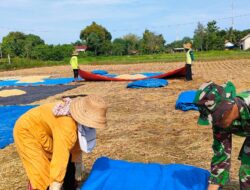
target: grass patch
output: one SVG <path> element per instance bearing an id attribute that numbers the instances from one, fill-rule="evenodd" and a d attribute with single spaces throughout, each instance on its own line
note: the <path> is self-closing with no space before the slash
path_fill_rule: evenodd
<path id="1" fill-rule="evenodd" d="M 67 62 L 63 61 L 48 61 L 36 60 L 21 58 L 14 58 L 12 59 L 11 60 L 11 64 L 10 62 L 9 64 L 7 59 L 0 59 L 0 71 L 14 70 L 19 69 L 30 68 L 39 67 L 50 66 L 63 65 Z"/>
<path id="2" fill-rule="evenodd" d="M 185 62 L 185 53 L 184 52 L 180 53 L 165 53 L 161 54 L 143 55 L 137 55 L 115 56 L 87 56 L 79 57 L 79 64 L 94 65 L 107 65 L 126 64 L 130 64 L 156 62 Z M 0 59 L 0 70 L 2 71 L 7 70 L 11 70 L 27 68 L 39 67 L 48 66 L 65 65 L 69 64 L 69 58 L 62 61 L 49 61 L 33 60 L 21 58 L 15 58 L 11 60 L 12 64 L 8 64 L 8 59 Z M 238 50 L 236 51 L 215 51 L 199 52 L 195 52 L 195 61 L 207 61 L 224 60 L 228 59 L 232 60 L 239 59 L 250 59 L 250 51 L 242 51 Z"/>
<path id="3" fill-rule="evenodd" d="M 107 56 L 89 57 L 79 58 L 79 62 L 83 64 L 99 64 L 103 65 L 116 64 L 133 64 L 138 63 L 159 62 L 185 62 L 185 53 L 183 52 L 181 53 L 166 53 L 162 54 L 142 55 L 138 55 L 116 56 Z M 212 61 L 217 60 L 234 59 L 249 59 L 250 57 L 250 51 L 208 51 L 206 52 L 195 52 L 195 61 Z"/>

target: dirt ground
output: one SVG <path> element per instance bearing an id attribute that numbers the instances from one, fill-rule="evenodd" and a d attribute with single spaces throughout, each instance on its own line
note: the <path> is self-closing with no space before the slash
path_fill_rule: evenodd
<path id="1" fill-rule="evenodd" d="M 198 111 L 192 111 L 183 112 L 179 110 L 175 110 L 175 103 L 180 92 L 187 90 L 196 89 L 204 82 L 211 80 L 220 84 L 230 80 L 237 86 L 237 92 L 250 88 L 250 59 L 246 60 L 228 60 L 209 62 L 196 62 L 193 66 L 193 75 L 194 81 L 185 83 L 184 79 L 169 79 L 169 85 L 163 88 L 147 89 L 126 89 L 127 82 L 81 82 L 82 85 L 77 88 L 40 101 L 35 102 L 32 104 L 40 104 L 57 100 L 66 95 L 91 94 L 98 94 L 104 97 L 109 106 L 107 115 L 108 121 L 108 125 L 107 129 L 97 131 L 97 146 L 91 154 L 84 154 L 84 161 L 86 170 L 90 171 L 92 165 L 97 158 L 101 156 L 107 156 L 114 159 L 120 159 L 145 163 L 154 162 L 166 164 L 169 163 L 182 163 L 204 168 L 209 170 L 212 153 L 211 145 L 212 141 L 211 127 L 202 127 L 197 125 Z M 0 150 L 0 190 L 25 190 L 27 185 L 27 179 L 14 145 L 10 145 L 4 149 Z M 119 74 L 146 72 L 162 72 L 181 67 L 183 63 L 146 63 L 148 64 L 123 65 L 81 66 L 82 69 L 90 71 L 96 69 L 102 69 L 106 70 L 110 73 Z M 0 77 L 9 76 L 51 75 L 53 77 L 66 77 L 73 76 L 69 66 L 59 66 L 4 72 L 0 72 Z M 239 162 L 237 158 L 242 143 L 244 139 L 239 137 L 234 136 L 233 141 L 233 148 L 231 174 L 232 184 L 225 189 L 237 189 L 238 174 Z"/>

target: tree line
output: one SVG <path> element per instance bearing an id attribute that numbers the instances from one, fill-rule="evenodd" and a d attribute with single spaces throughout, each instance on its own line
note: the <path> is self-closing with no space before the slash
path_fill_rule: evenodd
<path id="1" fill-rule="evenodd" d="M 120 38 L 112 39 L 111 33 L 104 27 L 94 22 L 90 25 L 80 31 L 80 40 L 70 44 L 56 45 L 51 45 L 45 44 L 44 40 L 38 36 L 33 34 L 25 34 L 21 32 L 11 32 L 3 38 L 1 45 L 2 56 L 7 56 L 8 54 L 12 57 L 17 57 L 44 60 L 62 60 L 70 57 L 75 45 L 87 45 L 87 52 L 82 56 L 115 55 L 151 54 L 154 54 L 166 52 L 170 52 L 174 48 L 178 48 L 182 47 L 183 43 L 189 42 L 193 42 L 193 48 L 200 51 L 216 50 L 220 50 L 224 49 L 224 44 L 226 40 L 231 42 L 238 46 L 241 38 L 250 33 L 250 30 L 239 31 L 231 28 L 222 31 L 217 25 L 216 21 L 211 21 L 205 26 L 198 22 L 197 28 L 195 29 L 193 37 L 185 37 L 181 40 L 175 41 L 169 44 L 167 44 L 162 34 L 157 34 L 147 29 L 144 32 L 141 37 L 134 34 L 128 34 Z"/>
<path id="2" fill-rule="evenodd" d="M 185 37 L 181 40 L 175 41 L 172 43 L 167 45 L 166 48 L 169 49 L 177 47 L 181 47 L 183 43 L 189 41 L 193 42 L 193 49 L 200 51 L 217 50 L 221 50 L 226 49 L 224 45 L 226 41 L 230 42 L 234 44 L 236 49 L 241 47 L 240 46 L 240 40 L 248 34 L 250 33 L 250 29 L 245 30 L 241 31 L 234 29 L 232 27 L 228 29 L 221 29 L 217 26 L 217 22 L 215 21 L 210 21 L 212 22 L 208 22 L 206 26 L 205 26 L 200 23 L 198 23 L 197 27 L 194 32 L 194 34 L 192 38 L 188 37 Z"/>

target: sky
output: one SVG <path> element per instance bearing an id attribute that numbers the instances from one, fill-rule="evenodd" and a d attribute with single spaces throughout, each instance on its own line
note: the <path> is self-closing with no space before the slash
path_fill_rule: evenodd
<path id="1" fill-rule="evenodd" d="M 0 0 L 0 41 L 11 31 L 19 31 L 28 34 L 34 34 L 39 36 L 48 44 L 65 44 L 75 42 L 79 40 L 80 31 L 91 24 L 94 21 L 107 29 L 112 34 L 112 39 L 119 38 L 131 33 L 141 37 L 146 29 L 157 34 L 162 34 L 168 44 L 176 40 L 180 40 L 184 37 L 192 37 L 198 22 L 206 25 L 208 21 L 216 20 L 220 29 L 227 29 L 232 26 L 238 30 L 250 29 L 250 0 Z"/>

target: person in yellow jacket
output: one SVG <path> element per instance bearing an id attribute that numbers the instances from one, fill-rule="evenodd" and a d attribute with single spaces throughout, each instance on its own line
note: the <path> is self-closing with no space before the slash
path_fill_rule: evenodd
<path id="1" fill-rule="evenodd" d="M 77 55 L 78 57 L 78 53 L 79 52 L 75 51 L 72 53 L 72 56 L 70 60 L 70 63 L 73 71 L 74 79 L 75 83 L 78 79 L 78 75 L 79 71 L 78 60 Z"/>
<path id="2" fill-rule="evenodd" d="M 60 190 L 63 186 L 64 190 L 70 189 L 71 190 L 75 189 L 64 187 L 68 163 L 74 162 L 75 167 L 71 170 L 75 172 L 73 175 L 78 180 L 81 178 L 83 170 L 82 155 L 82 151 L 89 153 L 95 147 L 96 137 L 95 128 L 104 128 L 106 125 L 106 118 L 107 106 L 103 99 L 95 95 L 90 95 L 83 97 L 78 97 L 74 99 L 67 98 L 58 103 L 49 103 L 41 105 L 30 110 L 21 116 L 17 121 L 14 128 L 14 140 L 17 150 L 30 181 L 30 189 L 37 190 Z"/>
<path id="3" fill-rule="evenodd" d="M 186 52 L 186 66 L 185 64 L 186 70 L 186 81 L 191 81 L 192 79 L 192 63 L 194 60 L 194 54 L 192 49 L 192 45 L 189 41 L 188 43 L 183 44 L 183 46 Z"/>

